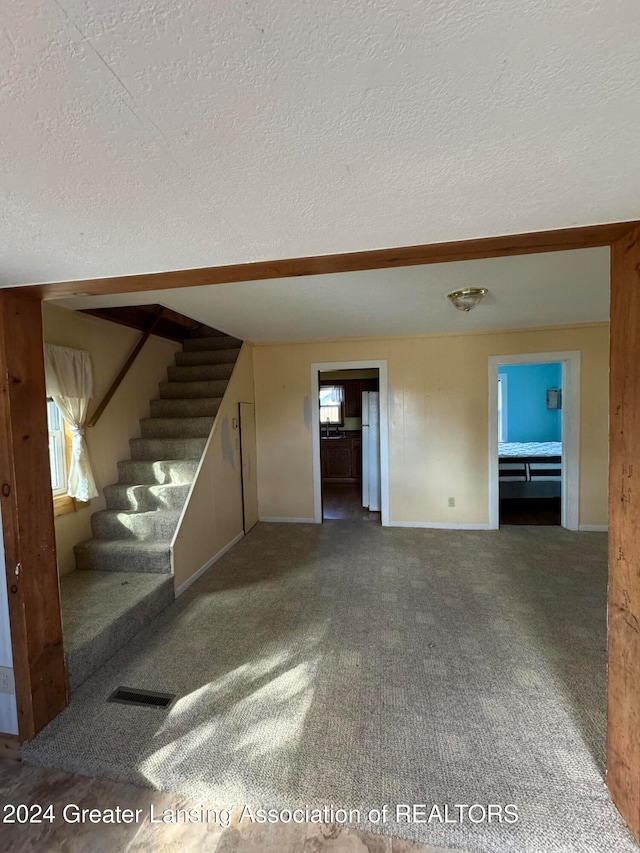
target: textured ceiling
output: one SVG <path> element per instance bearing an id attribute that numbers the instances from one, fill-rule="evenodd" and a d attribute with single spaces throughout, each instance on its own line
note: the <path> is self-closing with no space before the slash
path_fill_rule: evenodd
<path id="1" fill-rule="evenodd" d="M 76 308 L 159 303 L 243 339 L 259 342 L 329 338 L 437 334 L 524 328 L 605 321 L 609 318 L 609 248 L 591 249 L 431 265 L 239 283 L 62 300 L 60 304 Z M 455 309 L 445 297 L 451 290 L 470 286 L 488 287 L 489 295 L 467 315 Z"/>
<path id="2" fill-rule="evenodd" d="M 3 0 L 0 34 L 0 285 L 166 270 L 470 238 L 638 218 L 640 191 L 637 145 L 640 134 L 640 4 L 635 0 L 406 0 L 400 5 L 386 0 L 272 0 L 217 3 L 200 0 Z"/>

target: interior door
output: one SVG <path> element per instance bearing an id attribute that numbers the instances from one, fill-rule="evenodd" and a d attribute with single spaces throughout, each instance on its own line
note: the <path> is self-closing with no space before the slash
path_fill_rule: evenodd
<path id="1" fill-rule="evenodd" d="M 256 463 L 257 452 L 256 445 L 255 404 L 240 402 L 239 407 L 240 435 L 240 442 L 242 477 L 243 513 L 243 524 L 245 535 L 258 521 L 258 509 Z"/>
<path id="2" fill-rule="evenodd" d="M 361 468 L 362 504 L 364 508 L 369 508 L 369 392 L 363 392 L 361 396 L 362 402 L 361 417 L 362 415 L 361 430 L 361 453 L 362 457 Z"/>
<path id="3" fill-rule="evenodd" d="M 368 457 L 369 503 L 369 510 L 379 512 L 381 508 L 381 487 L 380 464 L 380 417 L 379 392 L 369 392 L 369 416 L 368 420 L 369 426 Z"/>

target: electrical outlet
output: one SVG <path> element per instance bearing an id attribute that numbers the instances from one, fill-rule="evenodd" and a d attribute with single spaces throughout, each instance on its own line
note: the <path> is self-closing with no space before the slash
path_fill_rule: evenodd
<path id="1" fill-rule="evenodd" d="M 0 694 L 15 694 L 15 686 L 13 669 L 9 667 L 0 667 Z"/>
<path id="2" fill-rule="evenodd" d="M 449 497 L 448 500 L 448 507 L 455 507 L 455 497 Z"/>

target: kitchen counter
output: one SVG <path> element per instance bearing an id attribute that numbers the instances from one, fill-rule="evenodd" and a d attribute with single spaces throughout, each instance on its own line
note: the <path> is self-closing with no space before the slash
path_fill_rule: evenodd
<path id="1" fill-rule="evenodd" d="M 361 438 L 361 430 L 348 430 L 346 431 L 342 431 L 338 434 L 331 434 L 328 436 L 321 432 L 321 440 L 333 440 L 349 438 L 350 439 L 356 439 Z"/>

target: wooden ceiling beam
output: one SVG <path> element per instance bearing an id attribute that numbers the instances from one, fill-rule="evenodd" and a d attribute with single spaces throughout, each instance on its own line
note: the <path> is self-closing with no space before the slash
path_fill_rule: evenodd
<path id="1" fill-rule="evenodd" d="M 609 246 L 640 225 L 640 221 L 630 221 L 513 235 L 356 252 L 152 273 L 39 284 L 25 287 L 32 295 L 45 300 L 60 299 L 86 295 L 105 295 L 117 293 L 136 292 L 313 275 L 482 259 L 508 256 Z"/>

